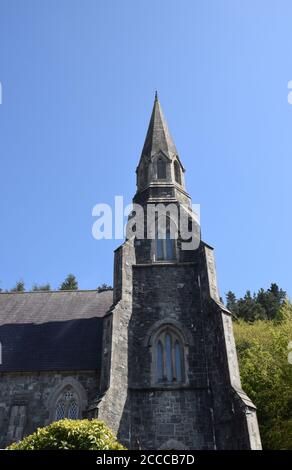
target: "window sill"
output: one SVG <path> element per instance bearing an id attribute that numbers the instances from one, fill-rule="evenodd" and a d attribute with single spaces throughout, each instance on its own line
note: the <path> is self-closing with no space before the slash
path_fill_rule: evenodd
<path id="1" fill-rule="evenodd" d="M 177 260 L 173 260 L 175 261 L 153 261 L 146 263 L 135 264 L 132 266 L 137 267 L 144 267 L 163 266 L 176 266 L 191 265 L 195 265 L 195 262 L 193 261 L 181 262 Z"/>

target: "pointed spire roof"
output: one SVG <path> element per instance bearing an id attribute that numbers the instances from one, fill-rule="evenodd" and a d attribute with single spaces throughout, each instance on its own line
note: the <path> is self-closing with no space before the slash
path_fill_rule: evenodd
<path id="1" fill-rule="evenodd" d="M 150 121 L 144 145 L 142 152 L 142 155 L 150 156 L 159 152 L 160 150 L 167 154 L 171 158 L 174 154 L 178 154 L 174 143 L 169 131 L 167 123 L 163 114 L 161 106 L 158 97 L 157 91 L 156 90 L 154 103 Z"/>

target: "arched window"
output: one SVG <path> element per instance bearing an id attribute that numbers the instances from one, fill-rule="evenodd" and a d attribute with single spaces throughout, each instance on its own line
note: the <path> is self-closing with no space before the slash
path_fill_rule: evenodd
<path id="1" fill-rule="evenodd" d="M 160 340 L 158 340 L 156 347 L 157 365 L 157 378 L 159 382 L 163 380 L 163 349 L 162 344 Z"/>
<path id="2" fill-rule="evenodd" d="M 79 408 L 78 399 L 77 395 L 72 387 L 66 387 L 62 392 L 59 397 L 57 401 L 55 413 L 55 420 L 57 421 L 65 418 L 72 419 L 78 419 L 79 415 Z"/>
<path id="3" fill-rule="evenodd" d="M 175 230 L 175 226 L 171 226 L 172 222 L 168 216 L 166 219 L 165 227 L 163 224 L 161 219 L 156 219 L 155 240 L 155 261 L 172 261 L 176 259 L 176 247 Z"/>
<path id="4" fill-rule="evenodd" d="M 174 348 L 175 358 L 175 365 L 177 381 L 180 382 L 182 381 L 183 373 L 182 375 L 183 365 L 183 353 L 181 343 L 177 340 L 176 340 Z"/>
<path id="5" fill-rule="evenodd" d="M 157 160 L 157 179 L 166 179 L 166 163 L 164 159 L 160 157 Z"/>
<path id="6" fill-rule="evenodd" d="M 179 163 L 176 161 L 175 160 L 174 165 L 175 181 L 179 184 L 181 185 L 181 172 Z"/>
<path id="7" fill-rule="evenodd" d="M 76 419 L 78 418 L 78 414 L 79 408 L 77 403 L 74 399 L 70 404 L 68 408 L 68 418 L 71 419 Z"/>
<path id="8" fill-rule="evenodd" d="M 183 383 L 185 380 L 184 355 L 184 348 L 182 340 L 179 333 L 175 331 L 175 329 L 171 327 L 165 327 L 157 335 L 154 342 L 155 360 L 155 365 L 156 369 L 155 380 L 156 384 L 170 384 Z"/>
<path id="9" fill-rule="evenodd" d="M 56 408 L 55 420 L 57 421 L 65 418 L 65 405 L 63 401 L 59 401 Z"/>

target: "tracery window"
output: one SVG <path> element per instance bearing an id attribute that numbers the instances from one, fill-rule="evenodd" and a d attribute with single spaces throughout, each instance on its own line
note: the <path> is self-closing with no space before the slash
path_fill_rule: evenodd
<path id="1" fill-rule="evenodd" d="M 67 418 L 70 419 L 78 419 L 79 415 L 79 403 L 77 395 L 72 387 L 66 387 L 62 392 L 59 397 L 57 401 L 55 415 L 55 419 L 56 421 Z"/>
<path id="2" fill-rule="evenodd" d="M 184 352 L 184 348 L 182 340 L 179 334 L 171 327 L 166 327 L 156 336 L 154 344 L 155 360 L 155 383 L 165 383 L 169 384 L 182 383 L 185 381 Z"/>

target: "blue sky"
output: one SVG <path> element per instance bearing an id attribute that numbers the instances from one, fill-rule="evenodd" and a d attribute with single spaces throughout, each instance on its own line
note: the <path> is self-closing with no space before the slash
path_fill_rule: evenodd
<path id="1" fill-rule="evenodd" d="M 29 290 L 33 283 L 49 283 L 56 288 L 70 271 L 78 277 L 80 289 L 94 288 L 103 282 L 112 283 L 113 250 L 120 241 L 95 241 L 91 234 L 93 206 L 100 202 L 113 203 L 114 195 L 122 195 L 129 203 L 135 191 L 135 170 L 143 144 L 156 89 L 186 172 L 187 187 L 194 203 L 200 203 L 203 239 L 215 247 L 220 290 L 222 295 L 230 289 L 240 296 L 248 289 L 254 291 L 275 281 L 291 295 L 291 240 L 292 106 L 287 103 L 288 81 L 292 79 L 292 3 L 288 0 L 179 0 L 79 0 L 0 0 L 0 79 L 4 99 L 0 107 L 0 288 L 11 288 L 21 277 Z"/>

